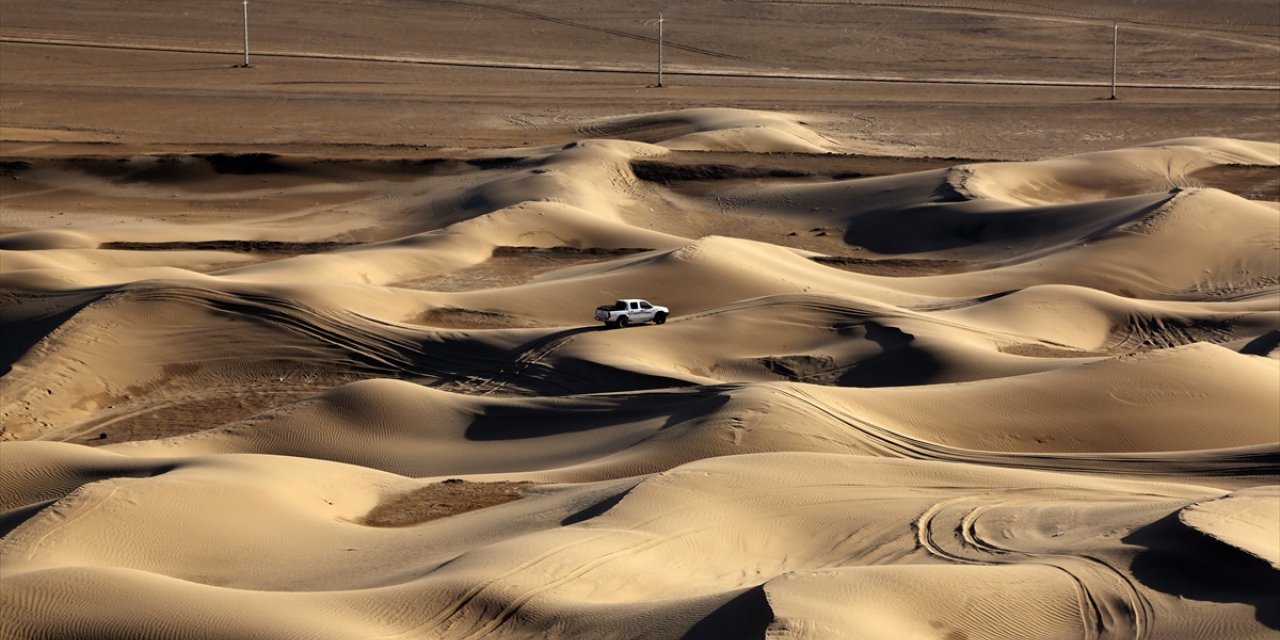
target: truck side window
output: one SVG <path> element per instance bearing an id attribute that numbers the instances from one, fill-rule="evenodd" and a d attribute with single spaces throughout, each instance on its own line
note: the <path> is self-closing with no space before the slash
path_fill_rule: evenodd
<path id="1" fill-rule="evenodd" d="M 652 305 L 650 303 L 646 302 L 641 302 L 640 305 L 642 309 L 652 309 Z"/>
<path id="2" fill-rule="evenodd" d="M 634 310 L 639 308 L 639 304 L 635 302 L 631 302 L 630 304 L 632 309 Z"/>

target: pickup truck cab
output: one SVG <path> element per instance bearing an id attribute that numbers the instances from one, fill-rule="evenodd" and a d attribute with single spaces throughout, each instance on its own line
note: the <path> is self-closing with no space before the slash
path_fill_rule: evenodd
<path id="1" fill-rule="evenodd" d="M 659 306 L 642 299 L 620 299 L 609 305 L 603 305 L 597 308 L 594 316 L 596 320 L 604 322 L 606 326 L 624 328 L 632 324 L 651 322 L 658 324 L 663 324 L 671 311 L 666 307 Z"/>

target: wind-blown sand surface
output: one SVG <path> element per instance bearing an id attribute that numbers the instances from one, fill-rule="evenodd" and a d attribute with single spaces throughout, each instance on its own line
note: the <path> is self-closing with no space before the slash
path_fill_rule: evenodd
<path id="1" fill-rule="evenodd" d="M 802 108 L 784 111 L 686 105 L 678 110 L 613 110 L 566 127 L 476 148 L 337 147 L 314 144 L 215 147 L 187 136 L 159 146 L 129 133 L 118 145 L 44 139 L 9 109 L 0 198 L 0 608 L 0 637 L 345 638 L 1271 638 L 1280 624 L 1280 142 L 1203 134 L 1010 161 L 867 154 L 866 142 Z M 626 296 L 671 307 L 667 323 L 609 330 L 590 319 L 594 306 Z M 1040 142 L 1007 155 L 1033 156 Z"/>

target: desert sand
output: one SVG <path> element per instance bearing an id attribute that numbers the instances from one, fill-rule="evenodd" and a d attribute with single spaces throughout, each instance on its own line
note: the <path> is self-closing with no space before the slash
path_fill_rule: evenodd
<path id="1" fill-rule="evenodd" d="M 237 69 L 242 5 L 87 1 L 0 4 L 0 638 L 1063 638 L 1273 638 L 1280 628 L 1280 23 L 1274 1 L 1010 3 L 704 2 L 660 3 L 504 2 L 253 3 L 253 67 Z M 610 330 L 591 318 L 594 306 L 633 296 L 672 308 L 667 322 Z M 1111 30 L 1119 20 L 1127 40 L 1121 100 L 1108 101 Z M 657 11 L 669 20 L 666 86 L 650 75 Z"/>

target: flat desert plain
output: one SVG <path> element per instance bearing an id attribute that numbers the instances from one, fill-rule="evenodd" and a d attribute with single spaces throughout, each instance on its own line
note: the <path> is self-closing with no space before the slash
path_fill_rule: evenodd
<path id="1" fill-rule="evenodd" d="M 1280 625 L 1280 5 L 1274 0 L 905 1 L 279 1 L 0 0 L 0 638 L 560 638 L 1143 639 L 1276 638 Z M 665 323 L 606 328 L 592 312 L 623 297 L 670 307 Z"/>

